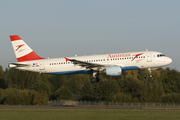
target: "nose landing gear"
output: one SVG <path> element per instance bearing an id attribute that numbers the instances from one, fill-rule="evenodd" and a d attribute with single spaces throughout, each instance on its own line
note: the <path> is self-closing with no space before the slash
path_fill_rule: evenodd
<path id="1" fill-rule="evenodd" d="M 152 76 L 151 71 L 152 73 L 151 68 L 148 68 L 149 73 L 150 75 L 150 79 Z"/>

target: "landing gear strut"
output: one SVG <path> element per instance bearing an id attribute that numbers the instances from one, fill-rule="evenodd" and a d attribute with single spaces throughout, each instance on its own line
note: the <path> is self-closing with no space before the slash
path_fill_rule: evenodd
<path id="1" fill-rule="evenodd" d="M 90 80 L 93 82 L 99 82 L 98 73 L 100 72 L 93 72 L 93 78 Z"/>
<path id="2" fill-rule="evenodd" d="M 148 68 L 150 76 L 151 79 L 152 76 L 151 71 L 152 73 L 151 68 Z"/>

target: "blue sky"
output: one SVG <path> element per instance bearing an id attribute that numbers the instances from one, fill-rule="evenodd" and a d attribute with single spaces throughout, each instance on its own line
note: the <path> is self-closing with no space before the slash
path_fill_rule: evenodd
<path id="1" fill-rule="evenodd" d="M 18 35 L 40 56 L 45 58 L 50 57 L 50 58 L 74 56 L 74 54 L 81 55 L 87 55 L 109 53 L 114 53 L 138 51 L 143 51 L 147 49 L 153 51 L 158 51 L 163 53 L 174 61 L 167 67 L 180 71 L 180 57 L 179 53 L 180 49 L 180 6 L 180 0 L 169 1 L 171 0 L 88 0 L 34 0 L 27 1 L 23 0 L 4 0 L 0 2 L 0 34 L 1 38 L 0 57 L 0 65 L 7 69 L 9 62 L 16 62 L 16 60 L 9 37 L 9 35 Z"/>

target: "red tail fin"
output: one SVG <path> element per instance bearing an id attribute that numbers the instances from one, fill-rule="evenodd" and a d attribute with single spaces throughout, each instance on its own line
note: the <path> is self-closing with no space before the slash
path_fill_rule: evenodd
<path id="1" fill-rule="evenodd" d="M 26 61 L 35 60 L 44 59 L 40 57 L 24 42 L 18 35 L 11 35 L 10 37 L 14 51 L 18 62 Z"/>

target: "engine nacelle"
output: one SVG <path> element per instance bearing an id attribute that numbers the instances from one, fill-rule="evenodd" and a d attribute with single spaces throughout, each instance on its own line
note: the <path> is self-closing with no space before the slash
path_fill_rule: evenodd
<path id="1" fill-rule="evenodd" d="M 122 74 L 122 70 L 120 66 L 114 66 L 110 67 L 106 67 L 106 75 L 113 76 L 121 76 Z"/>

